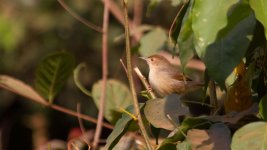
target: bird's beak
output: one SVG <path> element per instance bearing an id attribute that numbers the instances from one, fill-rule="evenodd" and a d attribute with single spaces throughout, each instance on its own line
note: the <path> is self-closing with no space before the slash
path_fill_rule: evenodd
<path id="1" fill-rule="evenodd" d="M 139 58 L 144 60 L 147 61 L 147 58 L 145 57 L 139 57 Z"/>

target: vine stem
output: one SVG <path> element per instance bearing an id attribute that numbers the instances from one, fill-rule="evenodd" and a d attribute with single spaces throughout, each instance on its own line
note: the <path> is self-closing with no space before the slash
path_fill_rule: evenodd
<path id="1" fill-rule="evenodd" d="M 214 109 L 212 109 L 211 114 L 215 115 L 214 112 L 215 114 L 218 108 L 218 104 L 217 99 L 216 89 L 215 82 L 212 80 L 210 80 L 209 83 L 210 98 L 210 103 L 213 107 L 214 105 Z"/>
<path id="2" fill-rule="evenodd" d="M 133 71 L 131 59 L 130 39 L 130 35 L 128 19 L 128 13 L 127 4 L 126 0 L 123 0 L 123 8 L 124 20 L 125 24 L 124 25 L 125 29 L 125 33 L 126 51 L 126 56 L 127 66 L 128 78 L 132 95 L 133 99 L 135 113 L 138 119 L 138 124 L 142 134 L 144 138 L 148 149 L 151 150 L 152 150 L 152 147 L 150 142 L 149 137 L 146 131 L 144 124 L 142 120 L 137 97 L 135 86 L 132 73 Z"/>
<path id="3" fill-rule="evenodd" d="M 78 118 L 79 116 L 82 119 L 96 124 L 97 122 L 98 121 L 94 118 L 90 116 L 84 115 L 86 114 L 81 114 L 67 108 L 65 108 L 61 106 L 49 103 L 48 100 L 44 100 L 43 98 L 37 99 L 33 97 L 29 96 L 27 95 L 29 94 L 22 93 L 15 90 L 9 87 L 2 84 L 0 84 L 0 88 L 6 89 L 7 90 L 11 92 L 22 96 L 26 98 L 28 99 L 26 100 L 30 100 L 37 103 L 49 108 L 56 110 L 61 112 Z M 111 125 L 107 123 L 102 123 L 103 127 L 105 127 L 109 129 L 113 129 L 114 127 Z"/>
<path id="4" fill-rule="evenodd" d="M 104 0 L 105 2 L 104 9 L 103 24 L 102 43 L 102 92 L 100 98 L 99 108 L 98 117 L 97 123 L 96 130 L 93 143 L 92 145 L 94 149 L 98 149 L 97 148 L 102 130 L 102 125 L 103 123 L 105 106 L 106 94 L 107 79 L 108 71 L 108 35 L 109 17 L 109 0 Z"/>

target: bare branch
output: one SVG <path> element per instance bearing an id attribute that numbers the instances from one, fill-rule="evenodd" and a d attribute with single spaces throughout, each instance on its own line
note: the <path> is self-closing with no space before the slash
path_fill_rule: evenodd
<path id="1" fill-rule="evenodd" d="M 150 88 L 149 84 L 146 79 L 141 72 L 138 67 L 134 67 L 134 70 L 138 76 L 144 86 L 149 93 L 153 99 L 156 98 L 155 93 L 154 95 L 153 91 L 150 90 Z"/>
<path id="2" fill-rule="evenodd" d="M 98 145 L 102 129 L 102 125 L 104 116 L 105 105 L 106 95 L 107 75 L 108 75 L 108 35 L 109 17 L 109 0 L 104 0 L 105 3 L 104 8 L 103 25 L 102 44 L 102 90 L 100 98 L 99 107 L 98 118 L 95 135 L 94 138 L 93 145 L 92 145 L 94 149 L 96 149 Z"/>
<path id="3" fill-rule="evenodd" d="M 128 74 L 128 78 L 132 95 L 133 99 L 133 103 L 135 112 L 135 116 L 136 114 L 138 118 L 138 124 L 142 134 L 144 138 L 148 149 L 151 150 L 153 149 L 150 142 L 149 137 L 145 128 L 141 115 L 138 101 L 135 87 L 135 83 L 134 83 L 132 71 L 133 71 L 132 66 L 131 56 L 130 41 L 130 35 L 128 17 L 128 13 L 127 4 L 126 0 L 123 0 L 123 10 L 125 25 L 125 33 L 126 51 L 126 57 Z"/>
<path id="4" fill-rule="evenodd" d="M 98 25 L 94 25 L 94 24 L 89 22 L 89 21 L 75 13 L 75 12 L 71 10 L 64 1 L 65 0 L 57 0 L 62 7 L 72 16 L 79 21 L 88 27 L 98 32 L 102 33 L 102 28 L 97 26 Z"/>

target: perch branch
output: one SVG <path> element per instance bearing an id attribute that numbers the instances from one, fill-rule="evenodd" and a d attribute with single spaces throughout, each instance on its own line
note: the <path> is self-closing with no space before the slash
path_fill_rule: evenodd
<path id="1" fill-rule="evenodd" d="M 146 79 L 141 72 L 138 67 L 134 67 L 134 70 L 141 81 L 143 85 L 144 85 L 146 89 L 149 93 L 152 98 L 155 99 L 156 97 L 154 93 L 152 93 L 154 92 L 150 90 L 150 88 L 149 84 Z"/>
<path id="2" fill-rule="evenodd" d="M 150 142 L 149 137 L 146 131 L 144 124 L 142 120 L 137 97 L 135 86 L 133 78 L 132 70 L 133 71 L 132 67 L 130 43 L 130 34 L 129 30 L 128 13 L 127 4 L 126 0 L 123 0 L 123 10 L 125 25 L 124 24 L 125 29 L 125 33 L 126 51 L 126 57 L 128 74 L 128 78 L 132 95 L 133 99 L 135 113 L 137 116 L 138 120 L 138 124 L 142 134 L 144 138 L 148 149 L 151 150 L 152 150 L 152 147 Z"/>

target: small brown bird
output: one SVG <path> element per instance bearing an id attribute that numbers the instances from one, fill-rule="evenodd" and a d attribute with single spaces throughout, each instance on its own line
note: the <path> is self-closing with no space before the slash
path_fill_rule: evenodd
<path id="1" fill-rule="evenodd" d="M 180 73 L 177 67 L 173 65 L 164 57 L 160 55 L 153 55 L 146 58 L 142 57 L 139 58 L 145 59 L 149 66 L 149 82 L 153 90 L 154 90 L 161 96 L 165 96 L 173 93 L 182 94 L 200 88 L 204 84 L 199 82 L 193 81 L 189 78 Z"/>

